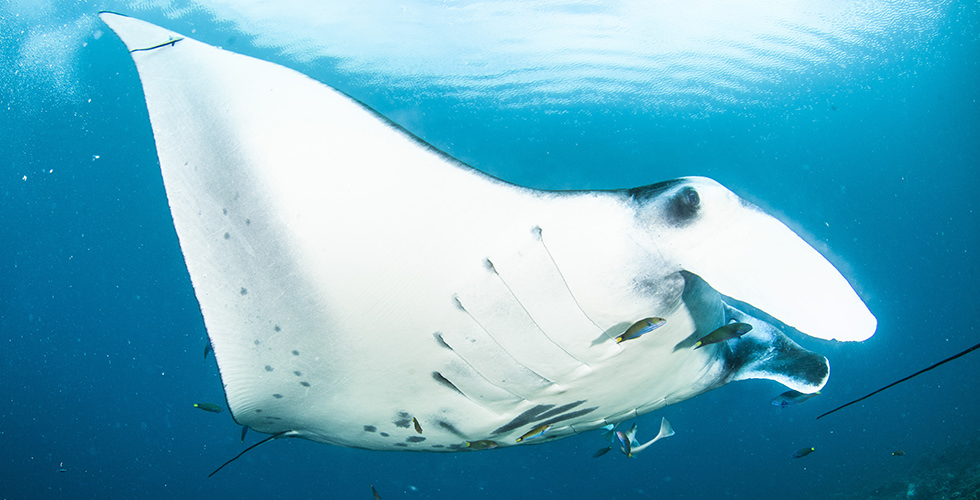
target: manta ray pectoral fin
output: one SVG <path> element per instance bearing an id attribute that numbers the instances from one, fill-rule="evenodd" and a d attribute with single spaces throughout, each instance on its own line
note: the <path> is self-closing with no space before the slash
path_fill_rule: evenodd
<path id="1" fill-rule="evenodd" d="M 728 319 L 753 325 L 752 331 L 733 343 L 731 352 L 726 354 L 726 370 L 729 374 L 725 382 L 749 379 L 767 379 L 776 381 L 794 390 L 809 394 L 816 392 L 822 389 L 829 377 L 829 363 L 825 357 L 802 348 L 773 326 L 730 306 L 725 306 Z"/>
<path id="2" fill-rule="evenodd" d="M 684 269 L 698 275 L 721 294 L 752 305 L 805 334 L 827 340 L 864 341 L 876 331 L 876 320 L 841 273 L 817 251 L 781 222 L 709 179 L 692 178 L 688 181 L 699 191 L 702 207 L 696 221 L 690 224 L 678 241 L 683 247 L 678 249 L 680 263 Z"/>

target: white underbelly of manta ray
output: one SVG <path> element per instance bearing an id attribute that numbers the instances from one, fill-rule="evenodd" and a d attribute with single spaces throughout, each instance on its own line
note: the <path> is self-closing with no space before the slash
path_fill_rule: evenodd
<path id="1" fill-rule="evenodd" d="M 835 268 L 788 228 L 708 178 L 685 178 L 633 189 L 609 191 L 542 192 L 493 179 L 441 153 L 338 91 L 283 67 L 218 49 L 135 19 L 105 12 L 102 17 L 130 49 L 142 82 L 176 230 L 213 347 L 234 419 L 253 430 L 375 450 L 454 451 L 548 441 L 635 417 L 739 379 L 770 378 L 807 394 L 821 389 L 830 373 L 826 358 L 800 348 L 769 323 L 730 306 L 726 296 L 747 303 L 803 333 L 824 339 L 863 340 L 875 333 L 876 320 Z M 747 335 L 694 349 L 696 341 L 732 321 L 753 326 Z M 635 335 L 645 318 L 663 318 L 662 325 Z M 551 426 L 540 438 L 520 440 L 529 431 Z"/>

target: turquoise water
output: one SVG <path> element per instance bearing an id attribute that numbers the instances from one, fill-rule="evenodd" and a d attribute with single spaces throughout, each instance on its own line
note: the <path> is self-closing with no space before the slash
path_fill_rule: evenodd
<path id="1" fill-rule="evenodd" d="M 384 498 L 498 498 L 509 496 L 584 498 L 868 497 L 873 489 L 928 497 L 938 483 L 959 484 L 959 477 L 918 479 L 929 470 L 977 463 L 976 455 L 949 448 L 978 438 L 980 356 L 974 353 L 818 422 L 815 416 L 978 342 L 976 315 L 980 216 L 974 192 L 980 187 L 980 105 L 977 101 L 980 13 L 971 2 L 869 3 L 850 8 L 809 2 L 772 7 L 745 1 L 728 10 L 695 2 L 684 8 L 613 3 L 367 3 L 357 8 L 322 8 L 300 2 L 239 2 L 234 8 L 215 2 L 111 2 L 74 4 L 16 1 L 0 6 L 0 230 L 0 457 L 3 465 L 0 498 L 261 496 L 369 498 L 372 483 Z M 94 15 L 101 8 L 131 14 L 217 45 L 292 67 L 355 96 L 462 161 L 512 182 L 548 189 L 624 188 L 687 175 L 708 175 L 778 216 L 828 256 L 852 282 L 880 322 L 876 336 L 860 345 L 796 339 L 831 360 L 831 378 L 822 395 L 798 407 L 777 409 L 768 401 L 784 389 L 770 381 L 739 382 L 638 419 L 650 433 L 666 415 L 678 434 L 630 461 L 614 454 L 592 459 L 602 440 L 590 433 L 546 445 L 453 455 L 366 452 L 294 440 L 266 444 L 209 480 L 207 473 L 242 449 L 232 419 L 191 408 L 191 402 L 224 400 L 214 361 L 202 363 L 205 332 L 173 229 L 135 67 L 120 42 Z M 792 452 L 812 445 L 818 452 L 793 460 Z"/>

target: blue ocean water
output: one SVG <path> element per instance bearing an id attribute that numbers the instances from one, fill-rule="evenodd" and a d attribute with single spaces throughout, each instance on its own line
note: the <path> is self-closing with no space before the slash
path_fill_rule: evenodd
<path id="1" fill-rule="evenodd" d="M 0 372 L 0 498 L 71 497 L 264 497 L 369 498 L 371 484 L 386 498 L 493 498 L 529 496 L 576 498 L 798 498 L 941 497 L 942 486 L 977 495 L 966 469 L 977 463 L 980 356 L 974 353 L 817 422 L 815 416 L 979 342 L 977 330 L 980 160 L 980 10 L 975 2 L 874 2 L 853 6 L 793 2 L 776 7 L 746 1 L 724 9 L 710 2 L 670 8 L 620 3 L 366 3 L 363 7 L 319 8 L 303 2 L 81 2 L 73 4 L 17 0 L 0 7 Z M 459 159 L 508 181 L 546 189 L 625 188 L 688 175 L 710 176 L 781 218 L 830 258 L 854 285 L 879 321 L 876 336 L 860 344 L 794 339 L 831 360 L 831 379 L 821 395 L 798 407 L 777 409 L 768 400 L 785 389 L 770 381 L 739 382 L 637 419 L 651 434 L 665 415 L 678 434 L 633 459 L 591 456 L 603 444 L 594 432 L 544 445 L 462 454 L 380 453 L 286 439 L 256 449 L 211 479 L 206 474 L 242 449 L 234 421 L 192 408 L 194 401 L 224 401 L 214 360 L 202 361 L 206 334 L 172 224 L 136 70 L 120 41 L 94 15 L 102 8 L 133 15 L 217 45 L 292 67 L 353 95 Z M 811 445 L 818 450 L 806 458 L 790 459 L 792 452 Z"/>

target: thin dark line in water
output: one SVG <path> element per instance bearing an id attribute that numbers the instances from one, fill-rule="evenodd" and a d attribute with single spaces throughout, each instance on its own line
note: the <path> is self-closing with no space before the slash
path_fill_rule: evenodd
<path id="1" fill-rule="evenodd" d="M 975 350 L 980 348 L 980 344 L 977 344 L 957 354 L 932 365 L 913 374 L 885 386 L 862 397 L 831 410 L 816 417 L 818 419 L 851 405 L 866 399 L 891 387 L 935 368 L 943 364 L 958 358 Z"/>

